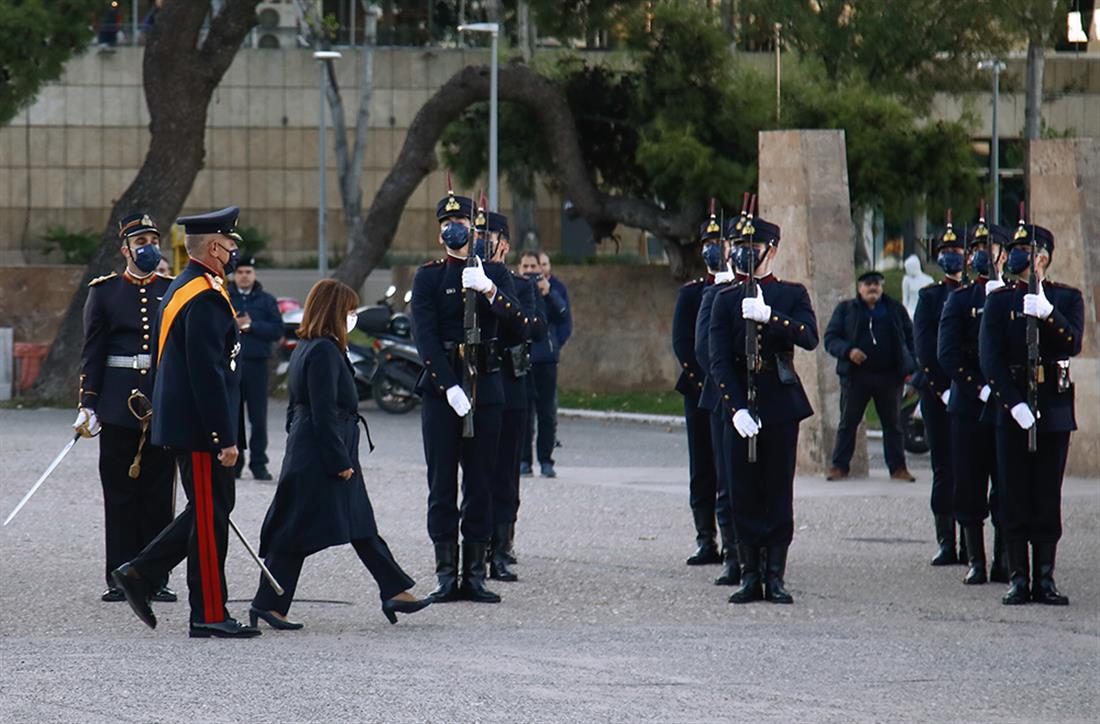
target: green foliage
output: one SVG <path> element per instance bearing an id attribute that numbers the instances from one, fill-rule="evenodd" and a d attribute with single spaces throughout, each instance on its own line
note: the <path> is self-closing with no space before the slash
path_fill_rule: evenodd
<path id="1" fill-rule="evenodd" d="M 556 37 L 562 39 L 590 37 L 597 33 L 607 31 L 616 37 L 622 35 L 631 19 L 648 4 L 642 0 L 529 0 L 528 4 L 535 19 L 540 35 Z"/>
<path id="2" fill-rule="evenodd" d="M 95 17 L 94 13 L 104 7 L 105 3 L 95 0 L 0 0 L 0 80 L 0 125 L 8 123 L 21 109 L 32 101 L 41 86 L 60 77 L 65 62 L 73 55 L 82 51 L 93 37 L 90 21 Z"/>
<path id="3" fill-rule="evenodd" d="M 64 264 L 87 265 L 98 247 L 100 242 L 100 235 L 92 230 L 71 231 L 62 224 L 48 228 L 43 237 L 46 252 L 60 251 Z"/>
<path id="4" fill-rule="evenodd" d="M 270 266 L 270 258 L 263 254 L 267 248 L 269 236 L 255 225 L 236 229 L 241 238 L 239 245 L 242 258 L 255 258 L 256 262 L 263 266 Z"/>
<path id="5" fill-rule="evenodd" d="M 673 415 L 679 417 L 683 415 L 683 398 L 675 391 L 649 392 L 597 393 L 566 390 L 558 390 L 558 407 L 564 409 L 580 409 L 662 415 Z"/>

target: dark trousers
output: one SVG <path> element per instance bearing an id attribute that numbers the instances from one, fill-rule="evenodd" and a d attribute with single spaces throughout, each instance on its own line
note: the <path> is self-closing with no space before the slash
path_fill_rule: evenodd
<path id="1" fill-rule="evenodd" d="M 537 458 L 540 463 L 552 463 L 553 450 L 556 442 L 557 390 L 557 363 L 533 363 L 529 375 L 531 382 L 528 386 L 529 402 L 529 421 L 522 453 L 522 460 L 530 465 L 532 461 L 532 443 L 535 437 L 535 427 L 537 421 Z"/>
<path id="2" fill-rule="evenodd" d="M 385 541 L 379 535 L 369 538 L 352 540 L 351 545 L 379 587 L 381 600 L 385 601 L 414 586 L 416 582 L 407 575 L 394 558 Z M 284 590 L 284 594 L 279 597 L 264 576 L 260 575 L 259 587 L 251 605 L 260 610 L 277 612 L 286 616 L 293 601 L 306 553 L 283 552 L 270 554 L 265 559 L 265 564 Z"/>
<path id="3" fill-rule="evenodd" d="M 950 418 L 941 399 L 933 392 L 922 390 L 920 394 L 920 408 L 925 427 L 926 438 L 929 445 L 932 474 L 932 484 L 930 502 L 932 512 L 937 516 L 951 516 L 954 512 L 955 482 L 953 472 L 951 428 Z"/>
<path id="4" fill-rule="evenodd" d="M 995 428 L 968 416 L 949 414 L 951 429 L 951 446 L 954 489 L 954 518 L 962 525 L 982 523 L 990 513 L 994 526 L 1000 527 L 1000 512 L 998 508 L 999 484 L 996 465 Z"/>
<path id="5" fill-rule="evenodd" d="M 229 516 L 235 501 L 235 478 L 233 468 L 222 466 L 211 452 L 178 452 L 176 458 L 188 503 L 186 507 L 131 563 L 142 577 L 150 581 L 162 581 L 169 571 L 186 557 L 188 562 L 187 577 L 192 622 L 219 623 L 229 617 L 225 605 L 227 594 L 224 572 Z"/>
<path id="6" fill-rule="evenodd" d="M 713 445 L 710 427 L 711 413 L 698 407 L 698 398 L 684 396 L 684 406 L 689 459 L 689 503 L 692 511 L 697 517 L 710 521 L 714 520 L 717 489 L 717 478 L 715 469 Z M 713 538 L 713 521 L 708 529 L 696 531 Z"/>
<path id="7" fill-rule="evenodd" d="M 1062 535 L 1061 510 L 1061 491 L 1070 438 L 1070 432 L 1039 432 L 1036 452 L 1028 453 L 1027 432 L 1014 425 L 996 428 L 997 465 L 1003 484 L 1000 497 L 1002 523 L 1006 538 L 1010 540 L 1029 540 L 1033 543 L 1056 543 Z"/>
<path id="8" fill-rule="evenodd" d="M 516 521 L 519 499 L 519 468 L 521 451 L 524 438 L 527 415 L 527 410 L 507 410 L 502 410 L 502 416 L 497 459 L 492 474 L 491 494 L 492 498 L 492 526 L 512 523 Z"/>
<path id="9" fill-rule="evenodd" d="M 840 399 L 841 415 L 832 456 L 832 466 L 848 472 L 855 447 L 856 432 L 863 419 L 867 404 L 873 399 L 882 426 L 884 455 L 888 469 L 892 472 L 906 467 L 903 436 L 899 419 L 900 402 L 902 387 L 893 376 L 868 375 L 864 377 L 854 374 L 846 378 L 841 378 L 840 389 Z"/>
<path id="10" fill-rule="evenodd" d="M 747 439 L 740 436 L 731 424 L 724 425 L 724 436 L 731 478 L 731 502 L 735 531 L 740 543 L 755 547 L 789 545 L 793 538 L 793 491 L 799 422 L 764 425 L 757 437 L 757 462 L 749 464 Z"/>
<path id="11" fill-rule="evenodd" d="M 249 467 L 254 470 L 267 465 L 269 461 L 266 451 L 268 443 L 267 427 L 269 370 L 267 359 L 245 358 L 243 362 L 240 387 L 243 406 L 246 408 L 250 431 L 248 443 L 249 459 Z"/>
<path id="12" fill-rule="evenodd" d="M 104 423 L 99 438 L 99 469 L 104 499 L 104 521 L 107 586 L 114 587 L 110 572 L 137 556 L 172 520 L 174 514 L 172 496 L 175 483 L 175 463 L 172 455 L 163 448 L 146 443 L 142 448 L 141 471 L 137 479 L 130 478 L 128 473 L 139 446 L 140 430 Z M 154 582 L 158 586 L 167 583 L 167 571 L 164 578 Z"/>
<path id="13" fill-rule="evenodd" d="M 427 466 L 429 490 L 427 515 L 428 533 L 433 542 L 440 543 L 456 540 L 460 531 L 467 542 L 488 544 L 491 537 L 491 479 L 499 444 L 502 414 L 501 405 L 477 406 L 474 415 L 474 438 L 462 438 L 462 419 L 457 416 L 446 401 L 427 393 L 422 400 L 422 434 Z M 458 473 L 460 465 L 462 470 L 462 494 L 461 509 L 458 504 Z"/>
<path id="14" fill-rule="evenodd" d="M 730 527 L 734 525 L 732 512 L 731 499 L 729 466 L 725 450 L 724 427 L 731 425 L 727 420 L 723 406 L 719 405 L 717 412 L 710 413 L 710 431 L 716 481 L 716 517 L 719 527 Z"/>

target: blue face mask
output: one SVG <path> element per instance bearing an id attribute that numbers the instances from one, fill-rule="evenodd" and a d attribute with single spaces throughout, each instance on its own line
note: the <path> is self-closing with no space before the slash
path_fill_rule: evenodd
<path id="1" fill-rule="evenodd" d="M 162 257 L 158 246 L 154 244 L 149 244 L 138 247 L 130 247 L 131 256 L 136 267 L 142 272 L 146 274 L 153 272 L 161 261 Z"/>
<path id="2" fill-rule="evenodd" d="M 1013 275 L 1018 275 L 1028 268 L 1030 263 L 1030 249 L 1023 247 L 1018 247 L 1010 249 L 1006 263 L 1006 270 Z"/>
<path id="3" fill-rule="evenodd" d="M 971 259 L 971 268 L 975 274 L 982 276 L 988 276 L 990 269 L 990 255 L 988 251 L 984 249 L 980 249 L 973 252 Z"/>
<path id="4" fill-rule="evenodd" d="M 223 271 L 225 275 L 232 274 L 236 269 L 239 263 L 240 257 L 240 249 L 233 249 L 231 250 L 227 250 L 229 257 L 227 261 L 223 264 Z"/>
<path id="5" fill-rule="evenodd" d="M 707 268 L 711 272 L 721 271 L 723 262 L 722 257 L 722 251 L 720 245 L 715 243 L 704 243 L 702 253 L 702 257 Z"/>
<path id="6" fill-rule="evenodd" d="M 937 258 L 937 263 L 946 274 L 953 274 L 962 272 L 964 267 L 964 259 L 962 253 L 952 252 L 941 252 Z"/>
<path id="7" fill-rule="evenodd" d="M 469 228 L 457 223 L 449 223 L 443 227 L 441 234 L 442 239 L 445 245 L 450 249 L 456 251 L 462 248 L 469 242 L 470 232 Z"/>
<path id="8" fill-rule="evenodd" d="M 759 265 L 761 260 L 759 251 L 753 246 L 738 246 L 732 251 L 731 256 L 735 269 L 739 272 L 746 275 L 756 270 Z"/>

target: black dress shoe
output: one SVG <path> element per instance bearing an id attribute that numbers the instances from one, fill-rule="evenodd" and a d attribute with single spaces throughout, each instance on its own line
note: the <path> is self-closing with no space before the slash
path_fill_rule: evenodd
<path id="1" fill-rule="evenodd" d="M 417 612 L 430 605 L 434 600 L 430 597 L 411 601 L 394 599 L 388 599 L 382 602 L 382 611 L 391 624 L 397 624 L 397 613 L 409 614 Z"/>
<path id="2" fill-rule="evenodd" d="M 940 566 L 953 565 L 960 562 L 956 550 L 956 533 L 954 517 L 947 515 L 936 515 L 934 519 L 936 539 L 939 546 L 938 552 L 931 561 L 931 566 Z"/>
<path id="3" fill-rule="evenodd" d="M 701 543 L 693 554 L 686 559 L 686 565 L 693 566 L 719 564 L 723 562 L 721 554 L 717 546 L 713 540 L 708 540 Z"/>
<path id="4" fill-rule="evenodd" d="M 152 600 L 158 602 L 167 602 L 171 603 L 179 601 L 176 593 L 166 585 L 165 585 L 158 588 L 152 595 Z"/>
<path id="5" fill-rule="evenodd" d="M 121 589 L 129 605 L 137 617 L 150 628 L 155 629 L 157 624 L 156 618 L 150 606 L 151 593 L 146 581 L 131 564 L 125 563 L 113 572 L 112 577 L 119 589 Z"/>
<path id="6" fill-rule="evenodd" d="M 1056 543 L 1032 543 L 1032 550 L 1033 558 L 1032 563 L 1033 569 L 1031 595 L 1032 600 L 1040 604 L 1060 606 L 1068 605 L 1069 599 L 1057 590 L 1053 576 L 1056 556 Z"/>
<path id="7" fill-rule="evenodd" d="M 1006 544 L 1010 576 L 1010 587 L 1002 599 L 1003 605 L 1022 605 L 1030 602 L 1029 579 L 1029 566 L 1028 543 L 1026 539 L 1010 540 Z"/>
<path id="8" fill-rule="evenodd" d="M 754 546 L 738 545 L 738 556 L 741 566 L 741 587 L 730 596 L 728 602 L 736 604 L 741 604 L 763 600 L 764 596 L 760 567 L 760 550 Z"/>
<path id="9" fill-rule="evenodd" d="M 101 597 L 101 601 L 106 602 L 121 602 L 126 600 L 125 595 L 122 590 L 114 586 L 111 586 L 102 593 Z"/>
<path id="10" fill-rule="evenodd" d="M 274 478 L 264 465 L 260 467 L 251 469 L 254 480 L 262 481 L 270 481 Z"/>
<path id="11" fill-rule="evenodd" d="M 302 629 L 304 625 L 299 622 L 295 622 L 288 619 L 281 619 L 273 615 L 272 612 L 250 607 L 249 612 L 250 626 L 258 629 L 257 620 L 261 619 L 268 623 L 273 629 L 282 630 L 297 630 Z"/>
<path id="12" fill-rule="evenodd" d="M 261 635 L 261 631 L 256 626 L 245 626 L 234 619 L 230 618 L 220 622 L 208 623 L 190 623 L 189 638 L 251 638 Z"/>
<path id="13" fill-rule="evenodd" d="M 785 589 L 784 582 L 785 570 L 788 548 L 785 544 L 781 546 L 771 546 L 767 548 L 767 557 L 764 592 L 764 597 L 766 601 L 773 603 L 788 604 L 793 603 L 793 596 Z"/>

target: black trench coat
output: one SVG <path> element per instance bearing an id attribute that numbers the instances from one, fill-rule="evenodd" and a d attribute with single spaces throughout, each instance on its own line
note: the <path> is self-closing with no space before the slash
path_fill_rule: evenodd
<path id="1" fill-rule="evenodd" d="M 264 521 L 260 541 L 260 556 L 272 553 L 291 553 L 308 554 L 353 540 L 378 536 L 376 522 L 359 461 L 358 401 L 351 365 L 336 343 L 329 338 L 301 341 L 291 356 L 288 373 L 289 401 L 287 416 L 288 440 L 277 489 Z M 355 471 L 349 480 L 341 480 L 337 474 L 351 467 Z"/>

